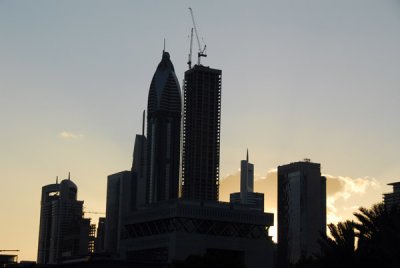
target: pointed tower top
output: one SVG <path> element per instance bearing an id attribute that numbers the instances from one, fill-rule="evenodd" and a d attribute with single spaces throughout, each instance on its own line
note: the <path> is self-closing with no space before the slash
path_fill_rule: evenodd
<path id="1" fill-rule="evenodd" d="M 56 176 L 56 184 L 58 184 L 58 176 Z"/>
<path id="2" fill-rule="evenodd" d="M 163 52 L 165 52 L 166 43 L 166 39 L 164 37 L 164 41 Z"/>
<path id="3" fill-rule="evenodd" d="M 143 114 L 142 125 L 142 136 L 144 136 L 145 121 L 145 110 L 143 110 Z"/>
<path id="4" fill-rule="evenodd" d="M 68 174 L 68 180 L 70 180 L 70 171 Z"/>
<path id="5" fill-rule="evenodd" d="M 249 152 L 247 147 L 247 150 L 246 161 L 249 162 Z"/>

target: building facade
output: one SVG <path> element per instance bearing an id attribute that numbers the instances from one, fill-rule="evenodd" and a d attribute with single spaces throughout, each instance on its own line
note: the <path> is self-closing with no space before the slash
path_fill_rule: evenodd
<path id="1" fill-rule="evenodd" d="M 101 253 L 105 252 L 105 247 L 104 249 L 105 243 L 105 226 L 106 218 L 104 217 L 99 217 L 98 222 L 96 233 L 96 237 L 94 247 L 94 252 L 97 253 Z"/>
<path id="2" fill-rule="evenodd" d="M 193 255 L 201 256 L 210 252 L 217 252 L 230 253 L 235 256 L 239 256 L 247 268 L 273 268 L 273 242 L 268 233 L 269 227 L 273 225 L 273 214 L 263 212 L 232 204 L 212 201 L 194 201 L 181 199 L 152 204 L 148 207 L 137 210 L 126 223 L 122 232 L 120 246 L 120 254 L 121 258 L 129 261 L 151 265 L 166 265 L 174 261 L 182 261 Z"/>
<path id="3" fill-rule="evenodd" d="M 219 195 L 219 184 L 220 138 L 221 116 L 221 80 L 222 74 L 221 70 L 214 69 L 200 65 L 196 65 L 185 72 L 183 130 L 182 175 L 182 194 L 183 198 L 193 200 L 205 200 L 218 201 Z"/>
<path id="4" fill-rule="evenodd" d="M 393 186 L 393 192 L 384 194 L 384 198 L 383 196 L 385 206 L 389 209 L 396 207 L 399 209 L 400 209 L 400 182 L 396 182 L 387 184 Z"/>
<path id="5" fill-rule="evenodd" d="M 123 171 L 108 176 L 107 181 L 106 213 L 104 247 L 105 251 L 114 254 L 118 252 L 120 236 L 120 232 L 123 222 L 124 216 L 130 213 L 134 208 L 132 187 L 133 188 L 131 173 L 130 171 Z"/>
<path id="6" fill-rule="evenodd" d="M 320 164 L 315 163 L 311 163 L 308 158 L 303 161 L 297 162 L 278 167 L 278 266 L 284 268 L 295 263 L 302 257 L 311 257 L 318 253 L 320 249 L 318 242 L 322 234 L 326 234 L 326 178 L 321 175 L 320 168 Z"/>
<path id="7" fill-rule="evenodd" d="M 168 52 L 163 51 L 162 59 L 158 66 L 151 82 L 148 98 L 147 119 L 147 170 L 146 174 L 147 180 L 147 202 L 152 203 L 172 199 L 177 199 L 179 194 L 180 145 L 181 129 L 181 93 L 179 83 L 177 78 Z"/>
<path id="8" fill-rule="evenodd" d="M 147 140 L 143 133 L 142 135 L 136 135 L 133 156 L 133 160 L 131 172 L 133 186 L 132 184 L 132 191 L 133 193 L 131 197 L 132 199 L 132 205 L 135 210 L 138 207 L 146 204 L 146 194 L 147 190 L 146 177 L 146 152 Z"/>
<path id="9" fill-rule="evenodd" d="M 84 201 L 77 200 L 77 187 L 69 178 L 58 183 L 47 185 L 42 187 L 41 207 L 40 216 L 38 255 L 37 262 L 40 264 L 53 264 L 62 262 L 65 259 L 88 255 L 89 249 L 93 240 L 89 238 L 91 230 L 90 219 L 86 219 L 82 217 L 83 213 L 83 205 Z"/>

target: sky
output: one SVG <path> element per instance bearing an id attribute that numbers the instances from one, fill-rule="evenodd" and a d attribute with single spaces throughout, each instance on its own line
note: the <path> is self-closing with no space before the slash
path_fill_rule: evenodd
<path id="1" fill-rule="evenodd" d="M 321 172 L 328 177 L 328 223 L 348 219 L 359 206 L 368 206 L 382 200 L 382 193 L 391 191 L 387 183 L 400 180 L 400 125 L 397 120 L 400 113 L 400 0 L 323 0 L 185 1 L 181 0 L 159 1 L 47 0 L 25 1 L 0 0 L 0 220 L 0 249 L 20 249 L 19 260 L 36 260 L 41 187 L 69 176 L 78 186 L 78 198 L 85 201 L 85 211 L 105 212 L 106 176 L 130 168 L 135 134 L 140 133 L 142 112 L 146 107 L 150 81 L 161 58 L 164 39 L 178 78 L 182 82 L 188 56 L 192 23 L 188 7 L 192 7 L 202 42 L 207 45 L 207 58 L 201 59 L 204 65 L 222 70 L 221 173 L 221 200 L 227 200 L 229 192 L 239 190 L 239 167 L 248 147 L 251 161 L 255 166 L 255 191 L 266 193 L 266 211 L 276 213 L 276 166 L 307 158 L 321 164 Z M 97 219 L 98 214 L 86 214 Z M 194 41 L 194 52 L 199 49 Z"/>

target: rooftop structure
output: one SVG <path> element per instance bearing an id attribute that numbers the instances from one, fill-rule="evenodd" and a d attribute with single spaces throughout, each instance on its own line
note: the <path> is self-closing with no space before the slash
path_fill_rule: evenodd
<path id="1" fill-rule="evenodd" d="M 262 212 L 238 205 L 213 201 L 209 202 L 182 200 L 173 200 L 166 202 L 162 202 L 137 210 L 126 222 L 121 235 L 120 248 L 121 258 L 137 262 L 158 264 L 169 263 L 175 260 L 184 260 L 191 255 L 203 255 L 209 251 L 234 252 L 242 256 L 247 268 L 272 267 L 273 243 L 268 233 L 269 227 L 273 225 L 273 214 Z"/>

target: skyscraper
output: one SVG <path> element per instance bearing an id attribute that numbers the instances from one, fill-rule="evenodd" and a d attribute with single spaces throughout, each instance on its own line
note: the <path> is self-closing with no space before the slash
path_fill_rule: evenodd
<path id="1" fill-rule="evenodd" d="M 133 155 L 133 159 L 131 173 L 132 178 L 131 189 L 132 192 L 131 197 L 132 209 L 135 209 L 146 204 L 146 192 L 147 187 L 146 182 L 146 152 L 147 140 L 144 134 L 145 111 L 143 111 L 142 135 L 136 135 L 134 148 Z"/>
<path id="2" fill-rule="evenodd" d="M 68 258 L 86 255 L 89 253 L 89 243 L 90 219 L 86 219 L 82 218 L 83 212 L 83 201 L 77 201 L 77 187 L 69 178 L 58 183 L 47 185 L 42 187 L 39 235 L 38 252 L 38 257 L 37 262 L 40 264 L 52 264 L 61 262 L 63 258 Z"/>
<path id="3" fill-rule="evenodd" d="M 218 201 L 219 193 L 219 180 L 220 140 L 221 112 L 221 78 L 222 74 L 221 70 L 214 69 L 200 65 L 196 65 L 185 72 L 183 134 L 182 177 L 182 190 L 183 198 L 194 200 L 207 200 Z"/>
<path id="4" fill-rule="evenodd" d="M 131 171 L 123 171 L 108 176 L 107 181 L 106 215 L 105 227 L 104 250 L 110 253 L 117 253 L 119 245 L 120 236 L 124 218 L 133 210 L 133 201 L 132 182 Z"/>
<path id="5" fill-rule="evenodd" d="M 251 208 L 260 209 L 258 210 L 264 211 L 264 193 L 254 193 L 254 165 L 249 162 L 249 154 L 247 149 L 246 160 L 241 160 L 241 165 L 240 188 L 240 193 L 230 193 L 230 202 L 236 204 L 240 203 L 247 206 Z"/>
<path id="6" fill-rule="evenodd" d="M 311 163 L 308 158 L 303 161 L 297 162 L 278 167 L 278 265 L 283 268 L 295 263 L 302 257 L 310 257 L 319 252 L 320 248 L 317 240 L 326 232 L 326 178 L 321 175 L 320 168 L 320 164 L 315 163 Z"/>
<path id="7" fill-rule="evenodd" d="M 251 163 L 249 163 L 249 156 L 248 151 L 247 149 L 246 160 L 241 160 L 241 177 L 240 192 L 241 198 L 243 203 L 247 203 L 248 195 L 249 192 L 253 192 L 254 190 L 254 165 Z"/>
<path id="8" fill-rule="evenodd" d="M 147 175 L 147 201 L 149 203 L 178 198 L 179 190 L 180 145 L 181 121 L 181 93 L 179 84 L 168 52 L 163 51 L 162 59 L 158 66 L 151 82 L 148 98 L 147 133 Z"/>
<path id="9" fill-rule="evenodd" d="M 393 186 L 393 192 L 391 193 L 385 193 L 384 196 L 384 203 L 386 207 L 390 210 L 392 208 L 397 206 L 400 210 L 400 182 L 396 182 L 387 184 Z"/>

